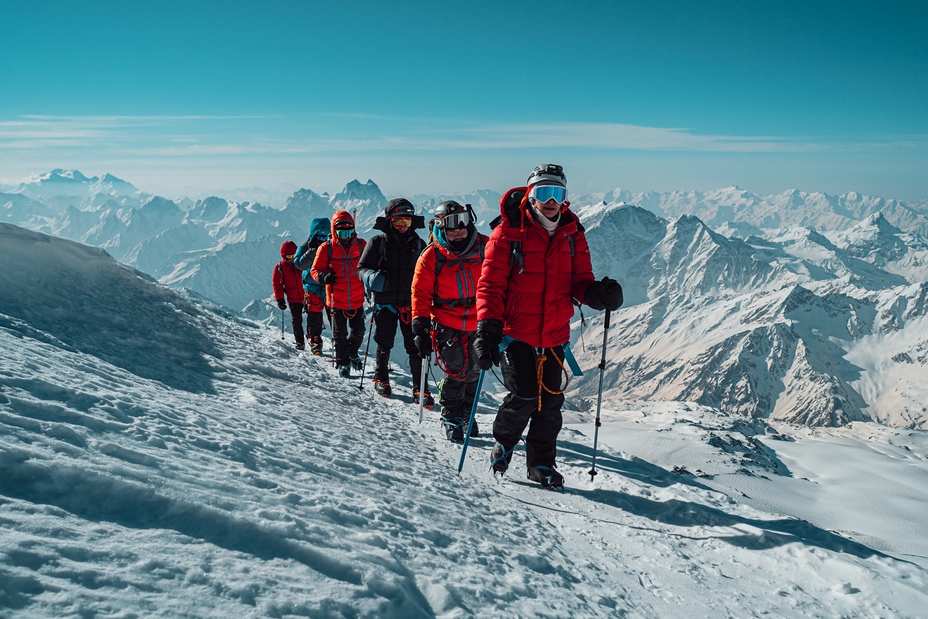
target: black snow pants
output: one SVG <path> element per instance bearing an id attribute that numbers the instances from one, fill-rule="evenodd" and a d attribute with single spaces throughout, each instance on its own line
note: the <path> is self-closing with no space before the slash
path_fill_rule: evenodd
<path id="1" fill-rule="evenodd" d="M 540 388 L 538 380 L 538 351 L 522 341 L 514 341 L 502 352 L 500 366 L 504 385 L 509 391 L 499 408 L 493 427 L 494 438 L 509 452 L 519 441 L 525 428 L 529 427 L 526 439 L 526 458 L 528 467 L 546 466 L 554 467 L 556 458 L 556 440 L 562 425 L 561 407 L 564 401 L 564 395 L 547 391 L 560 392 L 563 371 L 564 353 L 562 346 L 543 349 L 542 381 L 547 390 Z M 539 410 L 539 389 L 541 393 Z"/>
<path id="2" fill-rule="evenodd" d="M 288 304 L 290 309 L 292 320 L 292 327 L 296 343 L 301 345 L 305 343 L 305 339 L 303 325 L 303 315 L 304 305 L 301 301 L 300 303 L 290 302 Z"/>
<path id="3" fill-rule="evenodd" d="M 331 315 L 336 366 L 349 365 L 349 358 L 357 358 L 365 333 L 365 311 L 362 307 L 354 310 L 333 309 Z"/>
<path id="4" fill-rule="evenodd" d="M 439 382 L 439 402 L 442 408 L 442 416 L 447 419 L 460 420 L 462 423 L 468 419 L 475 399 L 480 375 L 480 369 L 476 362 L 476 355 L 473 345 L 476 332 L 466 332 L 438 325 L 436 329 L 436 340 L 438 361 L 445 370 L 445 374 Z"/>
<path id="5" fill-rule="evenodd" d="M 389 378 L 388 370 L 391 351 L 394 344 L 398 323 L 403 337 L 404 347 L 409 359 L 414 388 L 418 390 L 420 382 L 422 360 L 415 345 L 410 322 L 402 320 L 400 314 L 391 306 L 383 306 L 374 310 L 374 319 L 375 331 L 373 338 L 377 345 L 376 364 L 374 379 L 386 382 Z"/>

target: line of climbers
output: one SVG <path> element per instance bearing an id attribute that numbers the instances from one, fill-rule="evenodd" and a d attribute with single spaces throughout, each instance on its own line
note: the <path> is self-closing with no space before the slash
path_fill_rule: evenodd
<path id="1" fill-rule="evenodd" d="M 491 224 L 491 237 L 478 232 L 472 207 L 449 200 L 439 204 L 430 223 L 428 244 L 415 231 L 427 227 L 407 198 L 392 199 L 373 227 L 381 233 L 367 242 L 357 237 L 354 220 L 347 211 L 336 211 L 332 219 L 313 219 L 308 240 L 299 247 L 289 240 L 281 246 L 282 261 L 274 267 L 274 295 L 281 310 L 290 309 L 297 348 L 305 349 L 301 311 L 307 311 L 307 328 L 312 354 L 321 355 L 323 311 L 331 323 L 335 365 L 343 378 L 364 367 L 359 354 L 365 331 L 365 287 L 371 296 L 376 362 L 373 377 L 376 393 L 390 398 L 389 360 L 399 325 L 413 380 L 414 402 L 418 403 L 423 358 L 433 357 L 443 374 L 438 386 L 443 429 L 450 441 L 463 441 L 481 372 L 498 364 L 507 393 L 493 423 L 494 446 L 490 463 L 495 472 L 504 474 L 525 428 L 528 478 L 552 487 L 563 486 L 563 478 L 556 470 L 556 440 L 562 425 L 563 390 L 574 305 L 582 303 L 596 310 L 620 308 L 623 298 L 620 285 L 608 276 L 596 281 L 583 228 L 567 201 L 567 179 L 561 166 L 548 164 L 535 167 L 525 186 L 508 190 L 500 200 L 500 215 Z M 434 403 L 426 385 L 422 400 L 430 409 Z M 470 435 L 477 436 L 476 422 Z"/>

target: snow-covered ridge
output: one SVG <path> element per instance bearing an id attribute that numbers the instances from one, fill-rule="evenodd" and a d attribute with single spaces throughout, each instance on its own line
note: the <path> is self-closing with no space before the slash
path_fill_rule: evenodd
<path id="1" fill-rule="evenodd" d="M 925 242 L 920 236 L 900 232 L 877 215 L 842 233 L 833 233 L 833 241 L 809 228 L 788 228 L 745 239 L 720 236 L 692 215 L 666 221 L 639 207 L 624 206 L 604 211 L 587 230 L 596 273 L 615 276 L 625 287 L 626 305 L 614 318 L 608 346 L 611 351 L 606 383 L 610 396 L 618 400 L 658 399 L 691 401 L 750 417 L 770 418 L 812 425 L 844 425 L 862 419 L 912 427 L 928 427 L 928 415 L 920 397 L 928 383 L 917 375 L 926 368 L 924 281 L 907 279 L 926 261 Z M 589 367 L 597 363 L 602 320 L 594 317 L 582 357 Z M 571 395 L 590 400 L 597 390 L 594 380 L 574 383 Z"/>
<path id="2" fill-rule="evenodd" d="M 568 490 L 558 494 L 524 482 L 524 450 L 518 446 L 509 473 L 500 481 L 487 472 L 492 441 L 486 434 L 471 440 L 460 476 L 456 472 L 462 449 L 443 439 L 435 410 L 419 425 L 408 372 L 394 359 L 395 398 L 387 400 L 338 377 L 326 360 L 299 353 L 271 326 L 246 321 L 201 299 L 173 291 L 120 264 L 98 248 L 0 223 L 0 479 L 0 614 L 12 617 L 118 616 L 173 617 L 605 617 L 919 616 L 928 604 L 928 544 L 924 538 L 927 434 L 860 423 L 839 430 L 811 429 L 729 415 L 709 407 L 677 402 L 605 402 L 598 446 L 597 476 L 591 481 L 592 415 L 568 408 L 557 448 Z M 477 416 L 485 433 L 500 395 L 488 379 Z M 797 303 L 788 297 L 780 301 L 788 313 Z"/>

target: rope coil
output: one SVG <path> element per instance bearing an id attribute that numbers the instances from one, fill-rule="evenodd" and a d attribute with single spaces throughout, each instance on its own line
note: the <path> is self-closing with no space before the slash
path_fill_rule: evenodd
<path id="1" fill-rule="evenodd" d="M 563 362 L 557 355 L 553 349 L 549 349 L 554 358 L 558 363 L 565 377 L 566 382 L 561 390 L 553 390 L 548 388 L 543 381 L 543 367 L 547 357 L 544 353 L 545 348 L 536 349 L 536 374 L 538 386 L 538 401 L 537 410 L 540 411 L 542 406 L 542 400 L 543 390 L 553 395 L 558 395 L 563 393 L 569 385 L 569 375 L 565 367 Z"/>

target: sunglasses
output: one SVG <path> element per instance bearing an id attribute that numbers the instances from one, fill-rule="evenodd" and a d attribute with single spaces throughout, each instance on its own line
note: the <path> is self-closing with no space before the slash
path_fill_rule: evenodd
<path id="1" fill-rule="evenodd" d="M 412 218 L 405 216 L 395 216 L 391 218 L 392 224 L 397 227 L 410 227 L 412 223 Z"/>
<path id="2" fill-rule="evenodd" d="M 343 229 L 336 229 L 335 232 L 336 236 L 340 239 L 347 239 L 352 237 L 355 233 L 354 228 L 345 228 Z"/>
<path id="3" fill-rule="evenodd" d="M 543 203 L 553 199 L 559 204 L 563 204 L 567 199 L 567 188 L 555 185 L 532 186 L 529 196 L 538 202 Z"/>
<path id="4" fill-rule="evenodd" d="M 436 225 L 441 228 L 449 229 L 466 228 L 471 221 L 471 219 L 468 211 L 462 211 L 449 214 L 436 218 Z"/>

